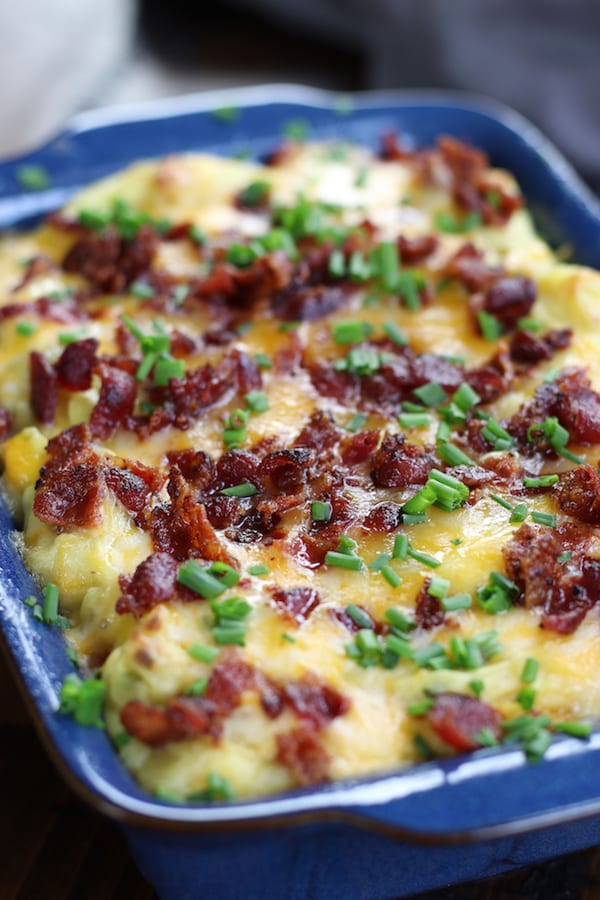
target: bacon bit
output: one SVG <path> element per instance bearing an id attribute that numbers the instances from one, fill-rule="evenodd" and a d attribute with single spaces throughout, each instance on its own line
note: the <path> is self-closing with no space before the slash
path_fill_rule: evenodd
<path id="1" fill-rule="evenodd" d="M 342 459 L 345 465 L 351 467 L 359 465 L 371 458 L 379 442 L 379 431 L 375 430 L 365 430 L 357 433 L 345 440 L 342 446 L 341 453 Z"/>
<path id="2" fill-rule="evenodd" d="M 319 738 L 307 727 L 298 727 L 286 733 L 276 734 L 277 753 L 275 758 L 277 762 L 289 769 L 299 785 L 305 786 L 322 783 L 328 780 L 330 758 Z"/>
<path id="3" fill-rule="evenodd" d="M 536 336 L 531 331 L 520 330 L 515 333 L 511 339 L 509 347 L 510 356 L 512 360 L 524 366 L 534 365 L 541 361 L 548 360 L 558 351 L 565 349 L 570 345 L 572 337 L 572 329 L 564 329 L 560 330 L 552 330 L 541 336 Z"/>
<path id="4" fill-rule="evenodd" d="M 531 278 L 523 276 L 510 276 L 499 278 L 486 290 L 483 301 L 483 309 L 496 318 L 508 329 L 514 328 L 520 318 L 528 316 L 535 302 L 537 294 L 536 284 Z"/>
<path id="5" fill-rule="evenodd" d="M 36 419 L 42 423 L 48 425 L 53 423 L 55 416 L 58 399 L 58 380 L 53 367 L 43 354 L 33 350 L 30 355 L 30 403 Z"/>
<path id="6" fill-rule="evenodd" d="M 230 357 L 234 364 L 235 368 L 235 376 L 237 380 L 238 389 L 242 394 L 261 389 L 263 384 L 261 372 L 256 362 L 244 352 L 236 349 L 232 351 Z"/>
<path id="7" fill-rule="evenodd" d="M 426 578 L 415 600 L 415 619 L 419 627 L 427 631 L 444 623 L 446 616 L 439 599 L 429 594 L 429 587 L 431 583 L 431 578 Z"/>
<path id="8" fill-rule="evenodd" d="M 378 533 L 389 533 L 396 530 L 402 522 L 402 506 L 393 502 L 385 502 L 377 505 L 367 514 L 362 523 L 362 528 L 367 531 Z"/>
<path id="9" fill-rule="evenodd" d="M 435 466 L 435 459 L 428 455 L 422 447 L 413 444 L 407 443 L 404 434 L 385 435 L 380 448 L 374 455 L 371 477 L 376 487 L 386 487 L 403 488 L 411 485 L 424 484 L 427 480 L 429 473 Z"/>
<path id="10" fill-rule="evenodd" d="M 201 490 L 207 490 L 215 477 L 216 467 L 211 457 L 205 451 L 196 451 L 191 449 L 173 450 L 167 452 L 167 459 L 171 466 L 177 466 L 188 483 Z"/>
<path id="11" fill-rule="evenodd" d="M 177 329 L 171 332 L 170 339 L 170 351 L 173 356 L 178 359 L 183 359 L 188 357 L 196 351 L 196 340 Z"/>
<path id="12" fill-rule="evenodd" d="M 349 294 L 342 287 L 319 284 L 315 285 L 307 285 L 304 281 L 294 278 L 288 285 L 274 295 L 272 299 L 273 310 L 276 316 L 286 321 L 313 321 L 342 308 L 347 302 Z"/>
<path id="13" fill-rule="evenodd" d="M 0 307 L 0 323 L 9 319 L 25 315 L 38 316 L 43 319 L 63 324 L 67 324 L 87 320 L 89 317 L 85 310 L 78 308 L 76 300 L 72 297 L 61 301 L 43 297 L 36 300 L 22 303 L 11 303 Z"/>
<path id="14" fill-rule="evenodd" d="M 94 338 L 89 338 L 73 342 L 67 346 L 55 364 L 59 386 L 70 391 L 84 391 L 89 389 L 92 382 L 92 375 L 97 362 L 96 353 L 100 343 Z"/>
<path id="15" fill-rule="evenodd" d="M 107 362 L 100 362 L 96 370 L 101 379 L 101 387 L 98 401 L 91 413 L 90 420 L 91 433 L 97 438 L 104 439 L 111 437 L 120 426 L 127 426 L 132 416 L 137 393 L 137 384 L 134 376 L 123 370 Z"/>
<path id="16" fill-rule="evenodd" d="M 491 285 L 493 281 L 504 273 L 504 269 L 497 267 L 491 267 L 486 264 L 484 254 L 471 243 L 467 243 L 461 247 L 449 261 L 446 267 L 446 275 L 458 280 L 472 291 L 480 291 Z"/>
<path id="17" fill-rule="evenodd" d="M 308 422 L 300 432 L 294 442 L 294 447 L 306 447 L 313 448 L 318 454 L 322 454 L 328 450 L 332 450 L 340 440 L 341 434 L 340 430 L 335 425 L 330 415 L 320 410 L 316 410 L 311 416 Z"/>
<path id="18" fill-rule="evenodd" d="M 503 718 L 500 712 L 488 704 L 471 696 L 452 692 L 436 693 L 433 705 L 426 714 L 427 721 L 436 734 L 444 741 L 458 751 L 471 751 L 483 746 L 476 737 L 483 729 L 490 730 L 499 741 L 501 734 L 501 725 Z"/>
<path id="19" fill-rule="evenodd" d="M 105 483 L 99 458 L 89 449 L 83 462 L 77 459 L 70 465 L 42 470 L 42 476 L 37 486 L 33 504 L 33 512 L 41 522 L 63 529 L 67 528 L 96 526 L 102 521 L 102 503 L 105 492 Z"/>
<path id="20" fill-rule="evenodd" d="M 124 705 L 120 712 L 121 723 L 127 733 L 151 747 L 159 747 L 169 742 L 181 740 L 193 736 L 194 732 L 189 728 L 185 716 L 170 707 L 164 708 L 155 707 L 138 700 L 131 700 Z"/>
<path id="21" fill-rule="evenodd" d="M 422 261 L 432 254 L 438 247 L 438 238 L 434 235 L 425 235 L 411 238 L 403 236 L 398 237 L 398 247 L 400 254 L 402 263 L 408 265 L 412 265 Z"/>
<path id="22" fill-rule="evenodd" d="M 379 155 L 382 160 L 387 161 L 405 161 L 414 158 L 414 152 L 408 149 L 401 141 L 397 133 L 390 131 L 381 135 L 380 142 L 381 145 Z"/>
<path id="23" fill-rule="evenodd" d="M 345 608 L 335 608 L 329 610 L 330 615 L 338 622 L 342 624 L 346 629 L 352 633 L 358 632 L 361 628 L 348 613 Z M 370 622 L 369 627 L 376 631 L 379 631 L 381 626 L 378 625 L 367 610 L 361 605 L 357 604 L 357 606 Z"/>
<path id="24" fill-rule="evenodd" d="M 136 618 L 140 618 L 148 611 L 160 603 L 165 602 L 177 593 L 177 581 L 178 563 L 169 554 L 162 552 L 155 552 L 139 564 L 132 575 L 119 575 L 119 586 L 122 593 L 117 601 L 116 610 L 119 614 L 130 613 Z"/>
<path id="25" fill-rule="evenodd" d="M 320 598 L 318 592 L 313 588 L 305 586 L 285 589 L 279 588 L 271 589 L 272 596 L 276 609 L 285 617 L 300 625 L 305 622 L 320 603 Z"/>
<path id="26" fill-rule="evenodd" d="M 475 173 L 481 171 L 489 166 L 489 159 L 486 153 L 471 146 L 467 143 L 450 136 L 442 136 L 436 141 L 443 160 L 457 178 L 468 179 Z"/>
<path id="27" fill-rule="evenodd" d="M 65 430 L 49 440 L 46 448 L 49 458 L 44 467 L 44 473 L 84 460 L 89 459 L 89 444 L 91 440 L 91 432 L 89 426 L 83 422 Z"/>
<path id="28" fill-rule="evenodd" d="M 260 459 L 253 452 L 237 449 L 226 451 L 217 462 L 216 471 L 216 483 L 221 489 L 249 482 L 260 490 L 263 486 L 262 467 Z"/>
<path id="29" fill-rule="evenodd" d="M 333 719 L 346 713 L 350 708 L 350 701 L 336 690 L 312 673 L 308 673 L 297 681 L 290 681 L 283 687 L 282 694 L 284 701 L 300 719 L 305 720 L 315 731 L 320 731 L 326 728 Z"/>
<path id="30" fill-rule="evenodd" d="M 580 521 L 595 525 L 600 525 L 600 477 L 596 469 L 590 465 L 581 465 L 562 475 L 560 481 L 556 487 L 556 496 L 560 508 L 564 512 Z"/>
<path id="31" fill-rule="evenodd" d="M 347 406 L 356 406 L 360 400 L 361 388 L 358 377 L 342 371 L 336 371 L 331 364 L 318 360 L 308 366 L 311 381 L 317 393 L 321 396 L 332 398 Z"/>
<path id="32" fill-rule="evenodd" d="M 465 379 L 480 397 L 482 403 L 490 403 L 507 393 L 514 381 L 514 370 L 509 356 L 505 350 L 499 350 L 486 364 L 478 368 L 470 370 L 465 373 Z"/>
<path id="33" fill-rule="evenodd" d="M 297 333 L 294 331 L 287 333 L 287 345 L 276 350 L 273 356 L 273 365 L 274 371 L 278 374 L 290 374 L 298 370 L 301 366 L 304 347 Z"/>
<path id="34" fill-rule="evenodd" d="M 105 293 L 122 293 L 138 278 L 149 270 L 158 246 L 158 235 L 151 225 L 144 225 L 139 230 L 135 238 L 131 242 L 121 238 L 116 232 L 110 231 L 101 235 L 87 234 L 79 240 L 70 248 L 62 262 L 63 271 L 82 275 L 96 288 Z"/>
<path id="35" fill-rule="evenodd" d="M 313 449 L 304 447 L 297 447 L 292 449 L 275 451 L 265 457 L 260 468 L 262 472 L 270 476 L 271 481 L 276 489 L 286 494 L 297 493 L 306 484 L 310 471 L 316 460 L 316 453 Z"/>
<path id="36" fill-rule="evenodd" d="M 561 544 L 554 529 L 544 529 L 525 524 L 514 533 L 512 538 L 502 550 L 508 576 L 520 588 L 526 607 L 543 605 L 552 596 L 555 586 L 560 583 L 562 576 L 561 568 L 557 560 L 561 550 Z"/>
<path id="37" fill-rule="evenodd" d="M 120 465 L 106 466 L 105 475 L 107 487 L 116 495 L 119 500 L 129 511 L 138 513 L 143 511 L 147 503 L 149 495 L 160 490 L 165 481 L 165 476 L 159 469 L 148 467 L 134 460 L 122 460 Z"/>
<path id="38" fill-rule="evenodd" d="M 181 561 L 193 556 L 235 564 L 232 558 L 222 546 L 213 527 L 208 519 L 204 505 L 194 500 L 180 471 L 175 467 L 171 467 L 167 488 L 171 502 L 156 507 L 150 512 L 149 523 L 155 549 L 163 551 Z"/>
<path id="39" fill-rule="evenodd" d="M 12 416 L 10 412 L 7 408 L 0 406 L 0 441 L 5 439 L 9 434 L 12 427 Z"/>
<path id="40" fill-rule="evenodd" d="M 19 282 L 12 288 L 11 293 L 15 293 L 27 286 L 32 280 L 50 272 L 55 269 L 55 265 L 52 260 L 45 256 L 41 255 L 36 255 L 27 262 L 23 276 Z"/>

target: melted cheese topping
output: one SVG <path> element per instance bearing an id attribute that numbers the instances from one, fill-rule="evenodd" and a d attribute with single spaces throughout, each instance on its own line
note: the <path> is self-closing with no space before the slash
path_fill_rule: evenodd
<path id="1" fill-rule="evenodd" d="M 600 628 L 595 609 L 571 636 L 541 630 L 536 612 L 522 608 L 492 617 L 477 606 L 447 615 L 444 626 L 415 634 L 415 648 L 434 642 L 447 647 L 453 636 L 469 637 L 494 628 L 502 649 L 478 670 L 430 670 L 405 661 L 393 668 L 361 668 L 344 650 L 353 637 L 330 611 L 356 602 L 380 623 L 391 605 L 412 616 L 416 597 L 431 569 L 414 558 L 393 564 L 403 582 L 395 589 L 367 564 L 393 547 L 394 535 L 369 534 L 351 528 L 367 567 L 362 572 L 303 567 L 287 552 L 285 540 L 244 544 L 219 536 L 244 573 L 256 563 L 268 566 L 267 577 L 250 577 L 223 596 L 242 596 L 251 605 L 242 657 L 280 684 L 313 672 L 351 701 L 348 712 L 335 718 L 319 737 L 330 758 L 331 779 L 388 770 L 420 758 L 413 739 L 424 727 L 406 708 L 428 691 L 467 693 L 474 677 L 485 682 L 483 699 L 509 717 L 518 715 L 523 663 L 530 656 L 539 660 L 536 708 L 558 719 L 600 716 Z M 12 414 L 14 430 L 2 447 L 5 489 L 23 531 L 25 562 L 43 581 L 58 585 L 62 612 L 75 623 L 69 636 L 81 654 L 105 660 L 106 720 L 111 736 L 123 734 L 119 711 L 131 700 L 162 706 L 210 673 L 212 667 L 187 653 L 192 644 L 214 645 L 211 615 L 206 601 L 162 603 L 139 620 L 115 612 L 119 574 L 130 574 L 152 551 L 152 540 L 114 496 L 107 492 L 100 524 L 61 530 L 40 521 L 31 511 L 35 484 L 45 460 L 47 438 L 88 419 L 98 399 L 99 382 L 83 393 L 60 391 L 54 425 L 39 426 L 29 405 L 29 352 L 43 352 L 52 362 L 62 353 L 61 332 L 80 329 L 25 314 L 0 322 L 0 401 Z M 156 219 L 193 223 L 217 243 L 228 235 L 257 236 L 268 230 L 264 215 L 234 207 L 234 195 L 256 179 L 270 182 L 272 205 L 293 205 L 299 196 L 340 206 L 339 221 L 347 226 L 369 219 L 379 230 L 378 239 L 432 234 L 438 211 L 453 209 L 445 186 L 420 182 L 408 163 L 377 161 L 361 148 L 346 148 L 342 155 L 322 144 L 299 149 L 279 167 L 268 167 L 199 155 L 140 163 L 82 192 L 65 211 L 73 216 L 83 209 L 107 210 L 116 196 Z M 485 408 L 498 420 L 513 413 L 555 367 L 586 365 L 594 387 L 600 388 L 600 277 L 594 272 L 559 262 L 535 233 L 526 210 L 519 210 L 504 227 L 478 227 L 467 236 L 485 255 L 487 263 L 536 280 L 539 295 L 533 312 L 542 329 L 570 326 L 576 333 L 570 347 L 517 381 L 513 390 Z M 148 790 L 183 798 L 204 789 L 210 772 L 228 779 L 237 797 L 276 792 L 294 785 L 294 776 L 277 758 L 277 736 L 295 726 L 291 710 L 268 719 L 255 694 L 249 691 L 226 721 L 219 744 L 206 736 L 151 747 L 134 738 L 120 749 L 126 764 Z M 433 302 L 414 313 L 390 296 L 371 306 L 363 306 L 367 291 L 358 284 L 341 310 L 299 325 L 297 332 L 310 360 L 340 356 L 330 330 L 339 322 L 367 319 L 379 335 L 384 322 L 393 320 L 416 350 L 463 357 L 470 368 L 490 358 L 491 345 L 474 330 L 462 286 L 454 281 L 438 293 Z M 504 570 L 501 551 L 515 529 L 506 510 L 487 496 L 450 514 L 433 508 L 426 523 L 406 527 L 413 547 L 439 560 L 435 574 L 450 581 L 452 593 L 474 593 L 494 570 Z M 59 265 L 74 236 L 45 224 L 32 235 L 8 235 L 0 246 L 0 298 L 3 303 L 24 303 L 86 282 L 84 278 L 62 272 Z M 342 427 L 354 410 L 317 393 L 305 369 L 286 374 L 267 369 L 262 375 L 270 409 L 248 419 L 247 446 L 275 435 L 278 447 L 290 444 L 316 408 L 323 409 Z M 223 421 L 241 402 L 212 406 L 186 430 L 164 429 L 143 440 L 122 428 L 96 448 L 99 452 L 164 467 L 167 449 L 201 448 L 217 459 L 223 452 Z M 149 334 L 157 314 L 127 294 L 97 298 L 95 318 L 81 324 L 81 332 L 100 341 L 99 353 L 117 354 L 114 333 L 123 313 Z M 288 624 L 273 606 L 267 586 L 317 588 L 322 603 L 300 627 Z M 273 353 L 290 343 L 277 318 L 264 316 L 236 338 L 232 346 L 248 354 Z M 155 265 L 183 278 L 201 274 L 202 265 L 191 243 L 163 241 Z M 212 324 L 204 313 L 185 308 L 159 316 L 164 328 L 198 336 Z M 426 267 L 434 276 L 465 241 L 464 235 L 439 234 L 439 245 Z M 23 274 L 22 261 L 42 253 L 58 265 L 15 290 Z M 282 527 L 291 537 L 306 530 L 310 500 L 284 516 Z M 359 514 L 373 507 L 373 487 L 349 484 L 346 492 Z M 209 346 L 185 361 L 187 370 L 220 358 L 223 349 Z M 406 433 L 414 443 L 435 442 L 435 423 Z M 397 420 L 372 413 L 366 426 L 398 432 Z M 530 509 L 554 512 L 556 507 L 549 494 L 527 498 Z M 380 488 L 375 499 L 403 502 L 415 492 Z M 448 746 L 429 732 L 427 738 L 436 753 L 448 753 Z M 32 321 L 32 334 L 16 333 L 15 322 Z M 598 448 L 580 447 L 574 451 L 595 461 Z M 496 172 L 497 183 L 515 190 L 509 175 Z M 560 459 L 550 471 L 571 465 Z"/>

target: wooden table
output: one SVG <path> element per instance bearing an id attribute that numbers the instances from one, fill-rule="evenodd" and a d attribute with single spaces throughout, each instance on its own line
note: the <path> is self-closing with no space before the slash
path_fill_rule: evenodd
<path id="1" fill-rule="evenodd" d="M 4 662 L 0 656 L 0 771 L 3 788 L 0 818 L 0 900 L 157 900 L 157 895 L 136 870 L 120 831 L 113 823 L 88 809 L 64 784 L 47 758 L 35 734 Z M 421 900 L 565 900 L 600 900 L 600 847 L 485 882 L 420 895 Z M 207 900 L 220 900 L 214 895 Z"/>

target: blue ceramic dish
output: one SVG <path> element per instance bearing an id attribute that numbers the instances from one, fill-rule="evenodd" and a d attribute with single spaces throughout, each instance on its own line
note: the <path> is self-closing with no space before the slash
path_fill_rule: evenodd
<path id="1" fill-rule="evenodd" d="M 542 762 L 530 766 L 518 750 L 481 751 L 466 757 L 428 763 L 372 778 L 328 785 L 252 802 L 187 807 L 164 804 L 143 792 L 123 767 L 103 731 L 83 728 L 56 713 L 60 683 L 72 669 L 60 633 L 34 621 L 21 600 L 36 589 L 9 535 L 12 524 L 7 510 L 0 504 L 0 608 L 3 641 L 43 739 L 62 774 L 85 800 L 122 822 L 137 861 L 162 898 L 182 900 L 208 892 L 213 898 L 328 898 L 342 895 L 348 900 L 387 900 L 433 887 L 486 876 L 600 842 L 600 733 L 584 744 L 568 738 L 556 739 Z M 0 227 L 29 227 L 80 187 L 136 159 L 180 151 L 205 150 L 228 155 L 244 150 L 257 157 L 273 147 L 286 120 L 305 119 L 316 138 L 345 138 L 375 146 L 381 133 L 393 127 L 414 144 L 430 144 L 440 132 L 455 135 L 487 150 L 494 164 L 513 170 L 529 202 L 539 229 L 553 244 L 570 244 L 575 261 L 600 268 L 600 206 L 560 154 L 527 121 L 504 107 L 463 96 L 423 93 L 362 95 L 343 116 L 334 96 L 306 88 L 273 86 L 160 102 L 143 107 L 82 115 L 54 141 L 29 156 L 0 164 Z M 18 169 L 24 164 L 43 165 L 51 177 L 51 190 L 25 194 L 19 187 Z M 209 111 L 232 103 L 240 110 L 237 119 L 227 125 Z"/>

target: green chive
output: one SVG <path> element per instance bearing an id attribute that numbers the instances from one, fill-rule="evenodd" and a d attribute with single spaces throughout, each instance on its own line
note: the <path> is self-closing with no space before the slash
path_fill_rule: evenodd
<path id="1" fill-rule="evenodd" d="M 18 323 L 15 328 L 16 333 L 21 336 L 27 337 L 31 336 L 36 333 L 37 327 L 34 323 L 23 321 Z"/>
<path id="2" fill-rule="evenodd" d="M 572 556 L 572 552 L 570 551 L 564 551 L 564 552 L 560 554 L 557 558 L 557 562 L 562 565 L 566 562 L 571 560 Z"/>
<path id="3" fill-rule="evenodd" d="M 523 709 L 528 712 L 532 710 L 535 704 L 536 692 L 532 687 L 526 687 L 521 689 L 517 696 L 517 701 L 522 708 Z"/>
<path id="4" fill-rule="evenodd" d="M 470 212 L 460 220 L 453 213 L 445 211 L 439 211 L 435 217 L 435 223 L 438 229 L 444 233 L 461 234 L 472 230 L 480 225 L 482 220 L 480 214 L 474 211 Z"/>
<path id="5" fill-rule="evenodd" d="M 397 325 L 391 321 L 387 321 L 382 324 L 383 331 L 388 338 L 390 340 L 397 345 L 403 347 L 408 345 L 408 340 Z"/>
<path id="6" fill-rule="evenodd" d="M 54 624 L 58 616 L 58 606 L 59 594 L 58 587 L 54 584 L 47 584 L 44 591 L 43 610 L 43 619 L 46 624 Z"/>
<path id="7" fill-rule="evenodd" d="M 186 689 L 184 693 L 188 696 L 201 696 L 205 692 L 208 685 L 208 678 L 200 678 L 195 681 L 191 684 Z"/>
<path id="8" fill-rule="evenodd" d="M 579 738 L 588 738 L 592 732 L 592 726 L 588 723 L 576 721 L 572 721 L 570 722 L 562 722 L 554 723 L 553 727 L 555 731 Z"/>
<path id="9" fill-rule="evenodd" d="M 172 299 L 174 306 L 178 308 L 182 306 L 190 292 L 190 286 L 186 284 L 178 284 L 174 289 L 172 295 Z"/>
<path id="10" fill-rule="evenodd" d="M 481 680 L 473 680 L 468 683 L 469 688 L 475 697 L 479 698 L 483 692 L 485 688 L 485 683 Z"/>
<path id="11" fill-rule="evenodd" d="M 181 360 L 176 359 L 168 354 L 161 354 L 156 361 L 154 368 L 154 384 L 158 387 L 166 387 L 169 383 L 171 379 L 181 379 L 185 374 L 185 363 Z"/>
<path id="12" fill-rule="evenodd" d="M 513 505 L 499 495 L 495 494 L 489 494 L 490 498 L 505 509 L 512 512 L 513 508 Z"/>
<path id="13" fill-rule="evenodd" d="M 481 747 L 492 747 L 497 746 L 498 740 L 493 731 L 490 728 L 484 727 L 472 737 Z"/>
<path id="14" fill-rule="evenodd" d="M 451 466 L 468 465 L 470 466 L 475 465 L 474 461 L 466 454 L 456 446 L 446 441 L 440 441 L 437 446 L 437 452 L 441 459 L 449 465 Z"/>
<path id="15" fill-rule="evenodd" d="M 426 698 L 408 705 L 407 710 L 408 714 L 412 716 L 419 717 L 424 716 L 431 708 L 434 704 L 434 700 L 431 698 Z"/>
<path id="16" fill-rule="evenodd" d="M 332 507 L 331 503 L 322 501 L 314 501 L 311 505 L 311 517 L 313 521 L 326 522 L 330 520 L 332 513 Z"/>
<path id="17" fill-rule="evenodd" d="M 539 661 L 533 658 L 528 658 L 524 664 L 521 676 L 521 681 L 526 684 L 530 684 L 534 682 L 537 676 L 539 669 Z"/>
<path id="18" fill-rule="evenodd" d="M 192 242 L 199 246 L 203 246 L 207 243 L 208 239 L 206 234 L 196 225 L 191 225 L 188 230 L 188 235 Z"/>
<path id="19" fill-rule="evenodd" d="M 396 588 L 402 583 L 402 579 L 395 571 L 392 567 L 388 565 L 384 565 L 381 569 L 381 574 L 392 588 Z"/>
<path id="20" fill-rule="evenodd" d="M 258 180 L 249 184 L 238 196 L 241 205 L 250 208 L 259 206 L 267 197 L 271 187 L 269 183 L 265 181 Z"/>
<path id="21" fill-rule="evenodd" d="M 269 400 L 265 392 L 261 391 L 253 391 L 244 395 L 244 398 L 251 411 L 257 414 L 267 411 L 270 407 Z"/>
<path id="22" fill-rule="evenodd" d="M 221 646 L 245 646 L 246 629 L 243 624 L 236 623 L 226 624 L 213 627 L 213 635 L 216 643 Z"/>
<path id="23" fill-rule="evenodd" d="M 531 516 L 532 520 L 537 524 L 548 526 L 554 528 L 557 526 L 557 515 L 555 514 L 545 513 L 536 511 L 532 511 Z"/>
<path id="24" fill-rule="evenodd" d="M 369 260 L 359 251 L 355 251 L 351 253 L 348 265 L 348 274 L 351 280 L 355 282 L 361 282 L 368 281 L 372 276 L 372 268 Z"/>
<path id="25" fill-rule="evenodd" d="M 331 252 L 328 265 L 328 273 L 335 278 L 344 278 L 346 271 L 345 256 L 343 250 L 336 249 Z"/>
<path id="26" fill-rule="evenodd" d="M 237 243 L 233 243 L 228 248 L 226 252 L 226 261 L 237 268 L 247 268 L 254 262 L 257 257 L 256 252 L 248 245 Z"/>
<path id="27" fill-rule="evenodd" d="M 209 574 L 219 578 L 220 581 L 227 587 L 234 587 L 240 580 L 240 575 L 233 567 L 221 561 L 213 561 L 206 570 Z"/>
<path id="28" fill-rule="evenodd" d="M 410 546 L 407 551 L 407 555 L 416 561 L 430 568 L 438 568 L 442 563 L 434 557 L 416 550 Z"/>
<path id="29" fill-rule="evenodd" d="M 211 599 L 218 596 L 223 593 L 226 588 L 222 581 L 216 578 L 212 575 L 195 560 L 192 559 L 181 565 L 178 573 L 177 580 L 196 593 L 207 599 Z"/>
<path id="30" fill-rule="evenodd" d="M 528 514 L 528 509 L 525 503 L 518 503 L 513 509 L 510 516 L 509 522 L 512 524 L 519 524 L 523 523 L 526 519 Z"/>
<path id="31" fill-rule="evenodd" d="M 363 566 L 362 560 L 358 557 L 335 551 L 327 551 L 325 558 L 325 563 L 329 566 L 355 571 L 361 570 Z"/>
<path id="32" fill-rule="evenodd" d="M 215 616 L 217 624 L 223 625 L 230 621 L 239 621 L 247 617 L 253 608 L 243 597 L 236 596 L 229 597 L 221 601 L 211 600 L 211 608 Z"/>
<path id="33" fill-rule="evenodd" d="M 380 572 L 390 562 L 391 558 L 391 554 L 387 553 L 382 553 L 371 562 L 368 567 L 373 571 Z M 33 598 L 33 599 L 35 603 L 35 598 Z"/>
<path id="34" fill-rule="evenodd" d="M 50 178 L 47 171 L 43 166 L 35 164 L 27 164 L 19 166 L 16 172 L 16 178 L 20 186 L 24 189 L 30 191 L 39 191 L 47 189 L 50 185 Z"/>
<path id="35" fill-rule="evenodd" d="M 346 606 L 346 611 L 354 623 L 363 629 L 373 629 L 373 624 L 371 618 L 365 611 L 353 603 L 351 603 Z"/>
<path id="36" fill-rule="evenodd" d="M 408 554 L 409 548 L 409 540 L 407 534 L 400 533 L 395 536 L 392 554 L 392 558 L 397 559 L 405 560 Z"/>
<path id="37" fill-rule="evenodd" d="M 420 735 L 414 735 L 413 742 L 415 748 L 424 760 L 430 760 L 434 758 L 435 754 L 433 750 L 424 738 Z"/>
<path id="38" fill-rule="evenodd" d="M 403 413 L 398 416 L 398 423 L 404 428 L 414 429 L 429 426 L 431 423 L 431 417 L 426 413 Z"/>
<path id="39" fill-rule="evenodd" d="M 109 224 L 111 216 L 107 213 L 104 213 L 94 210 L 80 210 L 77 215 L 77 220 L 84 228 L 95 231 L 101 231 Z"/>
<path id="40" fill-rule="evenodd" d="M 112 741 L 115 748 L 119 750 L 122 749 L 130 743 L 133 738 L 129 733 L 125 731 L 121 731 L 112 737 Z"/>
<path id="41" fill-rule="evenodd" d="M 402 523 L 407 526 L 421 524 L 428 521 L 428 516 L 424 513 L 414 514 L 406 513 L 402 513 Z"/>
<path id="42" fill-rule="evenodd" d="M 447 596 L 450 585 L 449 580 L 436 576 L 432 576 L 430 582 L 428 589 L 428 593 L 432 596 L 441 599 Z"/>
<path id="43" fill-rule="evenodd" d="M 355 413 L 348 421 L 344 427 L 348 431 L 354 433 L 358 432 L 363 428 L 366 423 L 368 419 L 368 415 L 363 413 Z"/>
<path id="44" fill-rule="evenodd" d="M 539 488 L 550 487 L 559 482 L 559 476 L 556 474 L 550 474 L 537 477 L 523 477 L 523 485 L 530 488 Z"/>
<path id="45" fill-rule="evenodd" d="M 360 321 L 349 321 L 335 324 L 332 329 L 332 334 L 336 343 L 343 344 L 359 343 L 373 332 L 373 328 L 368 322 Z"/>
<path id="46" fill-rule="evenodd" d="M 419 287 L 425 285 L 424 277 L 418 278 L 415 272 L 403 271 L 398 274 L 397 290 L 403 299 L 407 309 L 414 311 L 420 307 L 421 299 L 419 293 Z"/>
<path id="47" fill-rule="evenodd" d="M 398 629 L 402 634 L 414 630 L 416 626 L 415 622 L 410 619 L 399 609 L 392 607 L 385 610 L 385 617 L 394 629 Z"/>
<path id="48" fill-rule="evenodd" d="M 519 329 L 530 331 L 536 333 L 540 331 L 541 327 L 540 323 L 536 320 L 532 318 L 528 317 L 523 317 L 518 320 L 517 324 Z"/>
<path id="49" fill-rule="evenodd" d="M 272 368 L 272 362 L 268 356 L 263 352 L 259 352 L 255 354 L 254 359 L 256 363 L 260 369 L 268 369 Z"/>
<path id="50" fill-rule="evenodd" d="M 441 600 L 441 605 L 443 610 L 449 612 L 455 611 L 463 609 L 468 609 L 472 607 L 472 599 L 470 595 L 466 593 L 462 593 L 449 597 L 443 597 Z"/>
<path id="51" fill-rule="evenodd" d="M 490 417 L 481 432 L 482 436 L 492 445 L 495 450 L 502 451 L 512 448 L 514 440 L 511 436 L 500 424 Z"/>
<path id="52" fill-rule="evenodd" d="M 455 392 L 452 398 L 453 402 L 461 409 L 466 413 L 481 401 L 481 398 L 467 382 L 463 382 L 459 388 Z"/>
<path id="53" fill-rule="evenodd" d="M 222 495 L 243 498 L 253 496 L 259 493 L 258 489 L 252 484 L 247 482 L 221 490 L 220 492 Z"/>
<path id="54" fill-rule="evenodd" d="M 263 564 L 257 564 L 249 567 L 248 570 L 249 574 L 255 576 L 261 576 L 269 574 L 269 569 L 267 565 Z"/>
<path id="55" fill-rule="evenodd" d="M 400 271 L 399 257 L 397 244 L 392 242 L 382 242 L 376 247 L 379 273 L 383 289 L 388 292 L 394 292 L 397 288 Z"/>
<path id="56" fill-rule="evenodd" d="M 296 642 L 295 638 L 291 635 L 287 633 L 282 633 L 280 638 L 288 643 L 294 644 Z"/>
<path id="57" fill-rule="evenodd" d="M 305 141 L 310 131 L 310 125 L 305 119 L 295 118 L 284 123 L 282 127 L 282 132 L 285 137 L 290 140 L 296 141 L 301 143 Z"/>
<path id="58" fill-rule="evenodd" d="M 425 406 L 430 407 L 436 406 L 444 402 L 447 398 L 446 392 L 444 390 L 437 382 L 430 382 L 413 390 L 413 394 L 419 398 Z"/>
<path id="59" fill-rule="evenodd" d="M 100 728 L 104 727 L 102 720 L 102 714 L 106 685 L 102 680 L 93 678 L 83 681 L 75 673 L 66 676 L 61 688 L 59 713 L 73 716 L 78 724 Z"/>
<path id="60" fill-rule="evenodd" d="M 503 333 L 503 329 L 502 325 L 498 319 L 484 310 L 480 310 L 477 314 L 478 321 L 481 333 L 485 340 L 490 341 L 495 341 L 499 339 Z"/>
<path id="61" fill-rule="evenodd" d="M 150 285 L 140 281 L 136 281 L 129 287 L 129 293 L 133 296 L 140 299 L 152 299 L 155 295 L 155 289 Z"/>
<path id="62" fill-rule="evenodd" d="M 239 117 L 241 112 L 239 108 L 234 106 L 223 106 L 213 109 L 211 112 L 212 117 L 219 122 L 226 124 L 230 124 L 236 121 Z"/>

